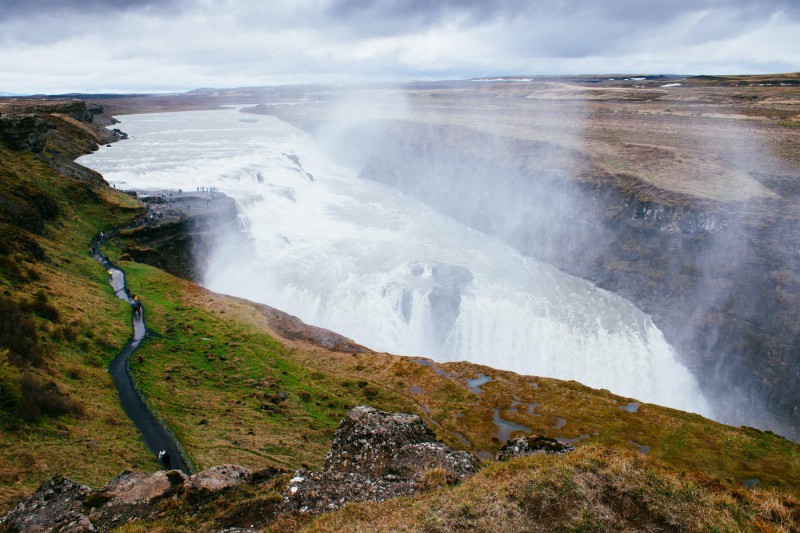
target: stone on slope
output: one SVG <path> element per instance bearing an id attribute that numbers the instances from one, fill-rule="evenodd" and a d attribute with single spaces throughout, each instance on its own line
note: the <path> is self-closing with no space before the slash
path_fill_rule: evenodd
<path id="1" fill-rule="evenodd" d="M 497 455 L 496 460 L 501 461 L 516 457 L 531 455 L 539 453 L 556 454 L 563 454 L 571 451 L 575 448 L 570 445 L 561 443 L 556 440 L 541 436 L 525 436 L 509 440 L 501 449 Z"/>
<path id="2" fill-rule="evenodd" d="M 357 406 L 348 413 L 336 431 L 323 470 L 319 472 L 297 471 L 284 492 L 285 510 L 307 512 L 322 512 L 336 509 L 349 502 L 376 501 L 410 494 L 424 486 L 426 473 L 435 469 L 443 470 L 448 483 L 455 483 L 477 471 L 481 461 L 467 452 L 456 451 L 435 440 L 435 435 L 418 416 L 404 413 L 389 413 L 365 406 Z"/>
<path id="3" fill-rule="evenodd" d="M 151 474 L 138 472 L 126 471 L 115 477 L 95 493 L 88 501 L 92 508 L 90 516 L 91 521 L 101 530 L 107 530 L 135 520 L 154 516 L 157 512 L 157 502 L 182 492 L 188 480 L 187 476 L 178 470 L 165 471 L 161 470 Z"/>
<path id="4" fill-rule="evenodd" d="M 335 510 L 348 503 L 368 501 L 382 501 L 390 498 L 411 495 L 414 491 L 414 484 L 408 480 L 398 481 L 391 481 L 379 478 L 373 478 L 351 472 L 326 471 L 314 472 L 298 470 L 284 491 L 284 510 L 314 513 L 318 513 Z"/>
<path id="5" fill-rule="evenodd" d="M 11 531 L 49 531 L 61 533 L 75 533 L 96 531 L 87 515 L 88 511 L 84 505 L 85 499 L 92 493 L 92 489 L 56 474 L 41 485 L 31 496 L 20 503 L 0 521 L 0 529 Z"/>
<path id="6" fill-rule="evenodd" d="M 394 466 L 392 460 L 397 451 L 405 445 L 436 441 L 435 435 L 418 416 L 404 413 L 390 413 L 366 406 L 357 406 L 349 411 L 335 432 L 330 450 L 325 459 L 324 470 L 357 473 L 367 476 L 378 477 L 393 473 Z"/>
<path id="7" fill-rule="evenodd" d="M 240 485 L 247 482 L 252 472 L 250 469 L 241 466 L 230 464 L 225 464 L 216 466 L 194 475 L 190 479 L 190 485 L 193 490 L 218 491 L 224 489 Z"/>

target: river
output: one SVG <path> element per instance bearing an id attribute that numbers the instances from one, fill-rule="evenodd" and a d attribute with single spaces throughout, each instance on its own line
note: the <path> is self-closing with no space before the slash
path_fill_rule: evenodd
<path id="1" fill-rule="evenodd" d="M 422 355 L 441 361 L 466 360 L 520 373 L 574 380 L 615 393 L 708 416 L 714 415 L 690 371 L 684 367 L 651 319 L 625 299 L 518 252 L 492 236 L 470 228 L 385 185 L 359 178 L 357 170 L 336 164 L 319 149 L 305 133 L 273 117 L 246 115 L 234 109 L 117 116 L 130 138 L 80 158 L 78 162 L 96 170 L 118 188 L 195 190 L 212 186 L 236 200 L 244 228 L 251 235 L 252 253 L 244 254 L 220 244 L 202 284 L 212 290 L 264 303 L 295 315 L 309 323 L 331 329 L 373 349 L 403 355 Z"/>

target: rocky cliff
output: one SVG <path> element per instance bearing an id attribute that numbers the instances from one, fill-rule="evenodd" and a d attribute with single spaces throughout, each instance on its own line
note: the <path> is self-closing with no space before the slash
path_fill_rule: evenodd
<path id="1" fill-rule="evenodd" d="M 661 189 L 629 173 L 611 174 L 585 153 L 556 143 L 503 137 L 466 127 L 396 121 L 372 121 L 352 126 L 332 140 L 336 154 L 360 169 L 362 177 L 386 183 L 475 228 L 500 236 L 519 250 L 621 295 L 649 314 L 696 375 L 708 397 L 714 399 L 722 421 L 769 428 L 796 439 L 800 438 L 800 358 L 800 326 L 794 318 L 800 313 L 798 199 L 796 179 L 765 173 L 756 177 L 778 194 L 748 201 L 717 201 Z"/>
<path id="2" fill-rule="evenodd" d="M 182 278 L 193 281 L 202 281 L 212 249 L 224 242 L 239 253 L 249 253 L 249 248 L 246 235 L 242 230 L 234 200 L 222 194 L 216 193 L 213 199 L 201 193 L 179 193 L 174 190 L 155 195 L 151 192 L 141 193 L 139 198 L 150 209 L 147 215 L 121 231 L 122 247 L 125 257 L 155 266 Z"/>
<path id="3" fill-rule="evenodd" d="M 97 104 L 89 104 L 81 100 L 41 99 L 4 99 L 0 104 L 0 141 L 13 150 L 26 150 L 37 154 L 53 168 L 64 175 L 97 185 L 105 182 L 99 174 L 73 162 L 76 157 L 96 150 L 99 144 L 107 144 L 127 137 L 119 129 L 109 130 L 105 128 L 117 121 L 107 113 L 104 106 Z"/>

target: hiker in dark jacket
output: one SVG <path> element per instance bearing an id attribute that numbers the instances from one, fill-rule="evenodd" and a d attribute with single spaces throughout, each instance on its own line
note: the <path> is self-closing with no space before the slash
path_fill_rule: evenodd
<path id="1" fill-rule="evenodd" d="M 171 463 L 171 457 L 169 453 L 165 450 L 161 450 L 158 455 L 159 460 L 164 470 L 172 470 Z"/>

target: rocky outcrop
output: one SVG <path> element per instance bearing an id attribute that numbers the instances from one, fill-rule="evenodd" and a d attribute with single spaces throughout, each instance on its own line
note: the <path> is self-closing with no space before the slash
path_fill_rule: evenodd
<path id="1" fill-rule="evenodd" d="M 347 503 L 362 501 L 377 501 L 411 494 L 425 485 L 425 476 L 434 471 L 441 472 L 448 483 L 455 483 L 477 471 L 480 461 L 467 452 L 453 450 L 435 440 L 435 435 L 418 416 L 401 413 L 389 413 L 365 406 L 359 406 L 350 411 L 337 429 L 323 469 L 319 472 L 297 471 L 284 492 L 286 509 L 290 511 L 319 512 L 334 510 Z"/>
<path id="2" fill-rule="evenodd" d="M 232 198 L 218 193 L 212 201 L 200 193 L 175 193 L 171 196 L 141 197 L 141 199 L 152 207 L 159 206 L 159 216 L 152 223 L 144 223 L 122 231 L 122 251 L 136 261 L 152 265 L 184 279 L 198 282 L 202 281 L 212 250 L 223 243 L 227 246 L 236 246 L 238 253 L 246 253 L 248 249 L 245 235 L 242 231 L 235 202 Z"/>
<path id="3" fill-rule="evenodd" d="M 427 487 L 458 483 L 478 470 L 481 461 L 467 452 L 454 450 L 435 440 L 435 435 L 418 416 L 401 413 L 390 413 L 361 405 L 350 411 L 335 432 L 331 448 L 321 471 L 298 470 L 285 486 L 288 471 L 271 467 L 255 472 L 240 466 L 227 464 L 214 467 L 189 477 L 176 470 L 145 473 L 125 471 L 96 491 L 57 475 L 44 483 L 32 496 L 21 503 L 0 522 L 0 531 L 47 531 L 68 532 L 109 531 L 132 522 L 161 517 L 180 504 L 195 510 L 208 506 L 215 507 L 235 495 L 253 493 L 268 485 L 276 492 L 282 491 L 282 499 L 278 496 L 262 498 L 236 509 L 220 523 L 234 525 L 245 522 L 267 524 L 282 512 L 318 513 L 334 510 L 350 502 L 377 501 L 412 494 Z"/>
<path id="4" fill-rule="evenodd" d="M 0 529 L 13 532 L 20 531 L 51 531 L 61 533 L 74 533 L 92 531 L 96 531 L 88 516 L 88 512 L 84 503 L 87 497 L 92 493 L 92 489 L 56 474 L 51 478 L 43 483 L 36 492 L 7 514 L 0 522 Z"/>
<path id="5" fill-rule="evenodd" d="M 326 456 L 324 470 L 349 471 L 376 478 L 393 474 L 394 463 L 392 459 L 404 446 L 435 441 L 435 435 L 418 416 L 404 413 L 389 413 L 365 406 L 359 406 L 352 409 L 341 422 L 334 435 L 330 450 Z"/>
<path id="6" fill-rule="evenodd" d="M 156 514 L 156 503 L 166 498 L 182 493 L 188 478 L 178 470 L 174 471 L 160 471 L 150 474 L 127 471 L 116 477 L 103 487 L 89 496 L 85 502 L 85 507 L 89 507 L 89 520 L 99 531 L 106 531 L 134 520 L 150 517 Z"/>
<path id="7" fill-rule="evenodd" d="M 46 134 L 53 126 L 46 121 L 34 115 L 23 116 L 0 117 L 0 142 L 4 143 L 13 150 L 25 150 L 37 153 L 42 153 L 46 144 Z"/>
<path id="8" fill-rule="evenodd" d="M 195 491 L 218 491 L 238 486 L 248 481 L 253 473 L 250 469 L 237 465 L 225 464 L 216 466 L 192 476 L 190 480 L 191 489 Z"/>
<path id="9" fill-rule="evenodd" d="M 249 469 L 234 465 L 221 465 L 195 475 L 190 478 L 176 470 L 147 473 L 125 471 L 100 488 L 96 490 L 57 475 L 48 480 L 31 496 L 6 515 L 0 523 L 2 531 L 45 531 L 64 532 L 108 531 L 128 523 L 157 516 L 162 512 L 159 503 L 170 498 L 189 497 L 212 499 L 220 495 L 227 489 L 249 483 L 256 486 L 284 472 L 276 469 L 270 469 L 253 474 Z"/>
<path id="10" fill-rule="evenodd" d="M 42 98 L 22 98 L 0 102 L 0 142 L 12 150 L 33 152 L 58 173 L 82 182 L 92 187 L 108 186 L 99 173 L 75 163 L 76 157 L 93 152 L 101 144 L 107 144 L 126 137 L 120 130 L 109 130 L 104 127 L 117 121 L 106 113 L 106 108 L 98 104 L 89 104 L 80 100 L 65 100 Z"/>
<path id="11" fill-rule="evenodd" d="M 537 454 L 563 454 L 575 450 L 573 446 L 562 443 L 556 440 L 541 436 L 526 436 L 509 440 L 501 449 L 497 455 L 495 460 L 502 461 L 507 460 L 511 458 Z"/>

